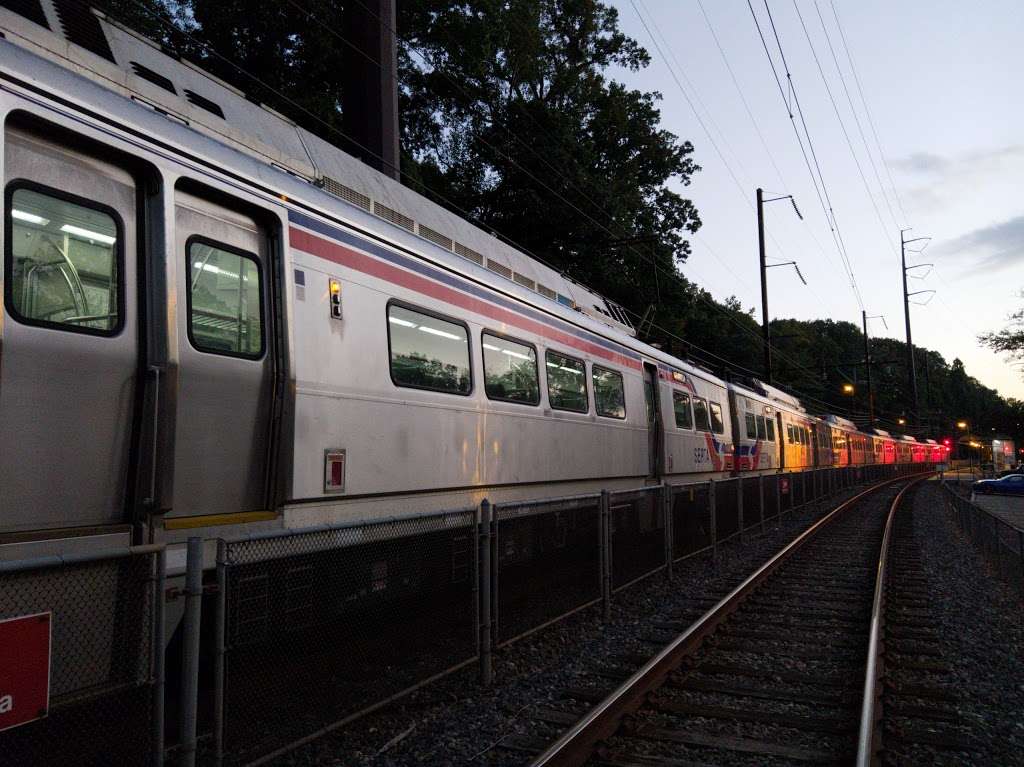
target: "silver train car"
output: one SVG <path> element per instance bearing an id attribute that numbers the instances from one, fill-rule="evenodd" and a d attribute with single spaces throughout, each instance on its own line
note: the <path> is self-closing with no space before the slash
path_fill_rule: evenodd
<path id="1" fill-rule="evenodd" d="M 49 0 L 35 19 L 0 7 L 0 133 L 4 198 L 3 310 L 0 331 L 0 557 L 7 559 L 117 545 L 309 527 L 510 500 L 813 467 L 916 460 L 910 441 L 863 433 L 847 420 L 812 416 L 797 398 L 759 382 L 731 383 L 639 341 L 623 309 L 386 177 L 229 86 L 96 12 L 86 20 L 95 28 L 65 30 Z"/>

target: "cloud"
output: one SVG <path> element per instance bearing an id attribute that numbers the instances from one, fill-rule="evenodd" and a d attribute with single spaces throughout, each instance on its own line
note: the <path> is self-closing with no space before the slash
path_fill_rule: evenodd
<path id="1" fill-rule="evenodd" d="M 931 213 L 941 209 L 960 208 L 965 189 L 1004 197 L 1015 193 L 1019 178 L 1024 174 L 1024 143 L 972 150 L 948 155 L 941 155 L 925 151 L 916 152 L 888 160 L 894 172 L 902 177 L 907 185 L 903 187 L 904 198 L 910 205 L 908 212 L 911 216 Z"/>
<path id="2" fill-rule="evenodd" d="M 920 174 L 941 172 L 949 168 L 953 161 L 935 154 L 924 152 L 916 152 L 908 156 L 891 160 L 891 164 L 898 169 L 907 172 Z"/>
<path id="3" fill-rule="evenodd" d="M 1024 214 L 996 223 L 975 229 L 938 245 L 931 251 L 934 255 L 951 261 L 955 257 L 959 265 L 966 268 L 981 269 L 989 271 L 998 270 L 1024 261 Z M 970 263 L 962 263 L 966 258 Z"/>

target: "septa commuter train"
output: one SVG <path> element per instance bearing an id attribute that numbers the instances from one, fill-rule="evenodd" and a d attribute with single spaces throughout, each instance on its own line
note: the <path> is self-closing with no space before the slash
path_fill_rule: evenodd
<path id="1" fill-rule="evenodd" d="M 794 397 L 761 382 L 729 383 L 639 340 L 622 308 L 383 175 L 242 93 L 95 11 L 65 28 L 54 0 L 0 5 L 0 117 L 4 184 L 0 399 L 0 557 L 11 559 L 142 542 L 180 543 L 188 536 L 218 537 L 472 506 L 486 497 L 497 502 L 814 467 L 935 460 L 937 446 L 881 432 L 864 433 L 842 417 L 813 415 Z"/>

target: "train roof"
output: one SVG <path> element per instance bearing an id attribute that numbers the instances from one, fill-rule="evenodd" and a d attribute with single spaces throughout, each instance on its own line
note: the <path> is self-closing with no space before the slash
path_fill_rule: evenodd
<path id="1" fill-rule="evenodd" d="M 834 414 L 827 414 L 822 416 L 822 419 L 828 423 L 838 428 L 851 431 L 861 431 L 853 421 Z"/>
<path id="2" fill-rule="evenodd" d="M 41 0 L 44 25 L 0 5 L 0 59 L 15 78 L 53 88 L 69 103 L 102 116 L 115 117 L 119 128 L 158 138 L 166 146 L 211 166 L 242 174 L 256 186 L 271 187 L 286 203 L 384 234 L 388 240 L 566 320 L 612 339 L 652 360 L 724 389 L 725 381 L 706 370 L 640 341 L 625 314 L 612 314 L 614 303 L 523 253 L 316 136 L 186 60 L 168 55 L 155 43 L 94 10 L 68 29 L 63 26 L 54 0 Z M 83 38 L 81 24 L 93 25 Z"/>
<path id="3" fill-rule="evenodd" d="M 95 10 L 67 25 L 53 0 L 41 0 L 42 17 L 0 6 L 0 24 L 12 42 L 73 70 L 168 118 L 264 162 L 343 201 L 403 229 L 532 292 L 537 298 L 566 306 L 630 336 L 637 335 L 625 309 L 371 167 L 185 59 L 169 56 L 160 46 Z"/>
<path id="4" fill-rule="evenodd" d="M 887 431 L 876 428 L 872 429 L 872 433 L 878 436 L 891 439 L 892 435 Z"/>

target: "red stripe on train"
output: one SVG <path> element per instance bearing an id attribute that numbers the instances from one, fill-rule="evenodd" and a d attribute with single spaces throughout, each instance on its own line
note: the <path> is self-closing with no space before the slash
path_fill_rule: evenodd
<path id="1" fill-rule="evenodd" d="M 289 231 L 291 247 L 444 302 L 539 335 L 543 337 L 616 363 L 626 368 L 641 369 L 641 362 L 624 356 L 508 310 L 502 308 L 381 261 L 373 257 L 292 226 Z"/>

